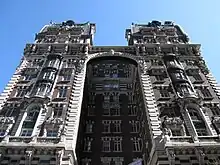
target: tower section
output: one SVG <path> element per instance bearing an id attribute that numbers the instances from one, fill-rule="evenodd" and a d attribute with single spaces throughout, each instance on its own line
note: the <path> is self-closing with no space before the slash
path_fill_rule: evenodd
<path id="1" fill-rule="evenodd" d="M 155 101 L 153 106 L 156 110 L 155 120 L 160 123 L 161 134 L 155 127 L 153 120 L 148 121 L 152 131 L 154 148 L 148 164 L 202 164 L 219 163 L 218 153 L 219 154 L 218 132 L 219 128 L 217 123 L 219 114 L 219 91 L 215 80 L 208 69 L 202 56 L 200 50 L 200 44 L 194 44 L 190 42 L 187 35 L 180 26 L 170 21 L 161 22 L 159 21 L 152 21 L 147 24 L 132 24 L 131 29 L 126 29 L 126 37 L 128 41 L 128 45 L 136 46 L 137 54 L 144 57 L 147 68 L 146 68 L 153 90 L 153 95 L 151 99 Z M 152 118 L 152 108 L 146 100 L 146 104 L 149 117 Z"/>
<path id="2" fill-rule="evenodd" d="M 26 165 L 37 164 L 35 165 L 52 164 L 56 165 L 61 164 L 77 164 L 75 156 L 74 143 L 75 136 L 74 131 L 77 132 L 77 120 L 75 119 L 78 114 L 74 109 L 74 101 L 72 95 L 76 95 L 81 90 L 81 86 L 85 82 L 79 82 L 78 78 L 83 70 L 80 70 L 81 62 L 87 53 L 89 49 L 93 44 L 93 36 L 95 32 L 95 24 L 87 22 L 82 24 L 76 23 L 71 20 L 59 24 L 53 23 L 44 26 L 35 38 L 35 43 L 27 44 L 24 50 L 24 55 L 19 66 L 17 68 L 15 73 L 0 97 L 0 110 L 1 128 L 0 138 L 1 142 L 0 149 L 1 155 L 0 164 L 4 165 L 13 164 Z"/>

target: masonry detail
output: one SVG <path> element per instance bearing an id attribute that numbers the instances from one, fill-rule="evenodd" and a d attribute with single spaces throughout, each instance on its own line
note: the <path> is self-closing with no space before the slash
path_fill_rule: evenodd
<path id="1" fill-rule="evenodd" d="M 93 46 L 93 40 L 96 28 L 95 24 L 89 22 L 85 23 L 76 23 L 71 20 L 60 23 L 52 23 L 45 25 L 35 37 L 35 42 L 26 45 L 22 59 L 11 79 L 0 96 L 0 165 L 117 165 L 126 165 L 133 162 L 138 161 L 145 165 L 178 165 L 182 164 L 193 165 L 220 164 L 220 145 L 219 141 L 220 125 L 220 109 L 219 104 L 220 88 L 217 84 L 215 79 L 208 69 L 200 51 L 200 44 L 189 43 L 189 37 L 180 26 L 171 21 L 152 21 L 146 24 L 132 24 L 131 28 L 126 30 L 125 35 L 129 46 Z"/>

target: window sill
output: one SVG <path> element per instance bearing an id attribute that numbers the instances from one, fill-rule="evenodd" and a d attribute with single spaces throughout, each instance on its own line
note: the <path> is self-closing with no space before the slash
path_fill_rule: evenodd
<path id="1" fill-rule="evenodd" d="M 92 151 L 84 151 L 82 152 L 92 153 Z"/>
<path id="2" fill-rule="evenodd" d="M 205 96 L 201 97 L 205 100 L 213 100 L 215 98 L 211 97 L 203 97 Z"/>
<path id="3" fill-rule="evenodd" d="M 56 101 L 59 100 L 57 101 L 61 100 L 64 101 L 62 100 L 66 100 L 66 97 L 56 97 L 52 99 L 54 100 L 52 101 Z"/>
<path id="4" fill-rule="evenodd" d="M 159 97 L 158 100 L 161 101 L 166 100 L 170 100 L 172 98 L 170 97 Z"/>
<path id="5" fill-rule="evenodd" d="M 132 151 L 136 153 L 139 152 L 143 152 L 141 150 L 139 151 Z"/>

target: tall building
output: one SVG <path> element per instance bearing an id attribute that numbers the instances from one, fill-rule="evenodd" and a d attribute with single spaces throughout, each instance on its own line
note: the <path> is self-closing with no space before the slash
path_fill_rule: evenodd
<path id="1" fill-rule="evenodd" d="M 35 38 L 35 42 L 25 46 L 23 58 L 0 97 L 0 165 L 127 165 L 131 163 L 141 165 L 203 165 L 220 164 L 220 117 L 219 102 L 220 90 L 214 78 L 207 68 L 200 51 L 200 45 L 190 43 L 187 35 L 180 26 L 170 21 L 161 22 L 153 21 L 146 24 L 132 24 L 131 28 L 126 30 L 125 35 L 129 46 L 93 46 L 93 37 L 96 29 L 93 23 L 86 23 L 80 24 L 69 20 L 60 24 L 52 23 L 43 27 Z"/>

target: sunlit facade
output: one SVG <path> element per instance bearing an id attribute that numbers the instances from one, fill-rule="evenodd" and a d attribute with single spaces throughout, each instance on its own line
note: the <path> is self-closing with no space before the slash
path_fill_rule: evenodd
<path id="1" fill-rule="evenodd" d="M 143 165 L 199 165 L 220 164 L 220 145 L 219 141 L 220 125 L 220 116 L 219 103 L 220 89 L 207 67 L 200 51 L 200 45 L 191 43 L 187 35 L 180 26 L 170 21 L 152 21 L 146 24 L 132 24 L 131 28 L 126 30 L 125 35 L 129 46 L 93 46 L 93 39 L 96 29 L 94 24 L 89 22 L 80 24 L 70 20 L 60 23 L 51 23 L 43 27 L 35 38 L 35 42 L 26 45 L 23 57 L 13 76 L 0 96 L 0 165 L 127 165 L 138 160 Z"/>

